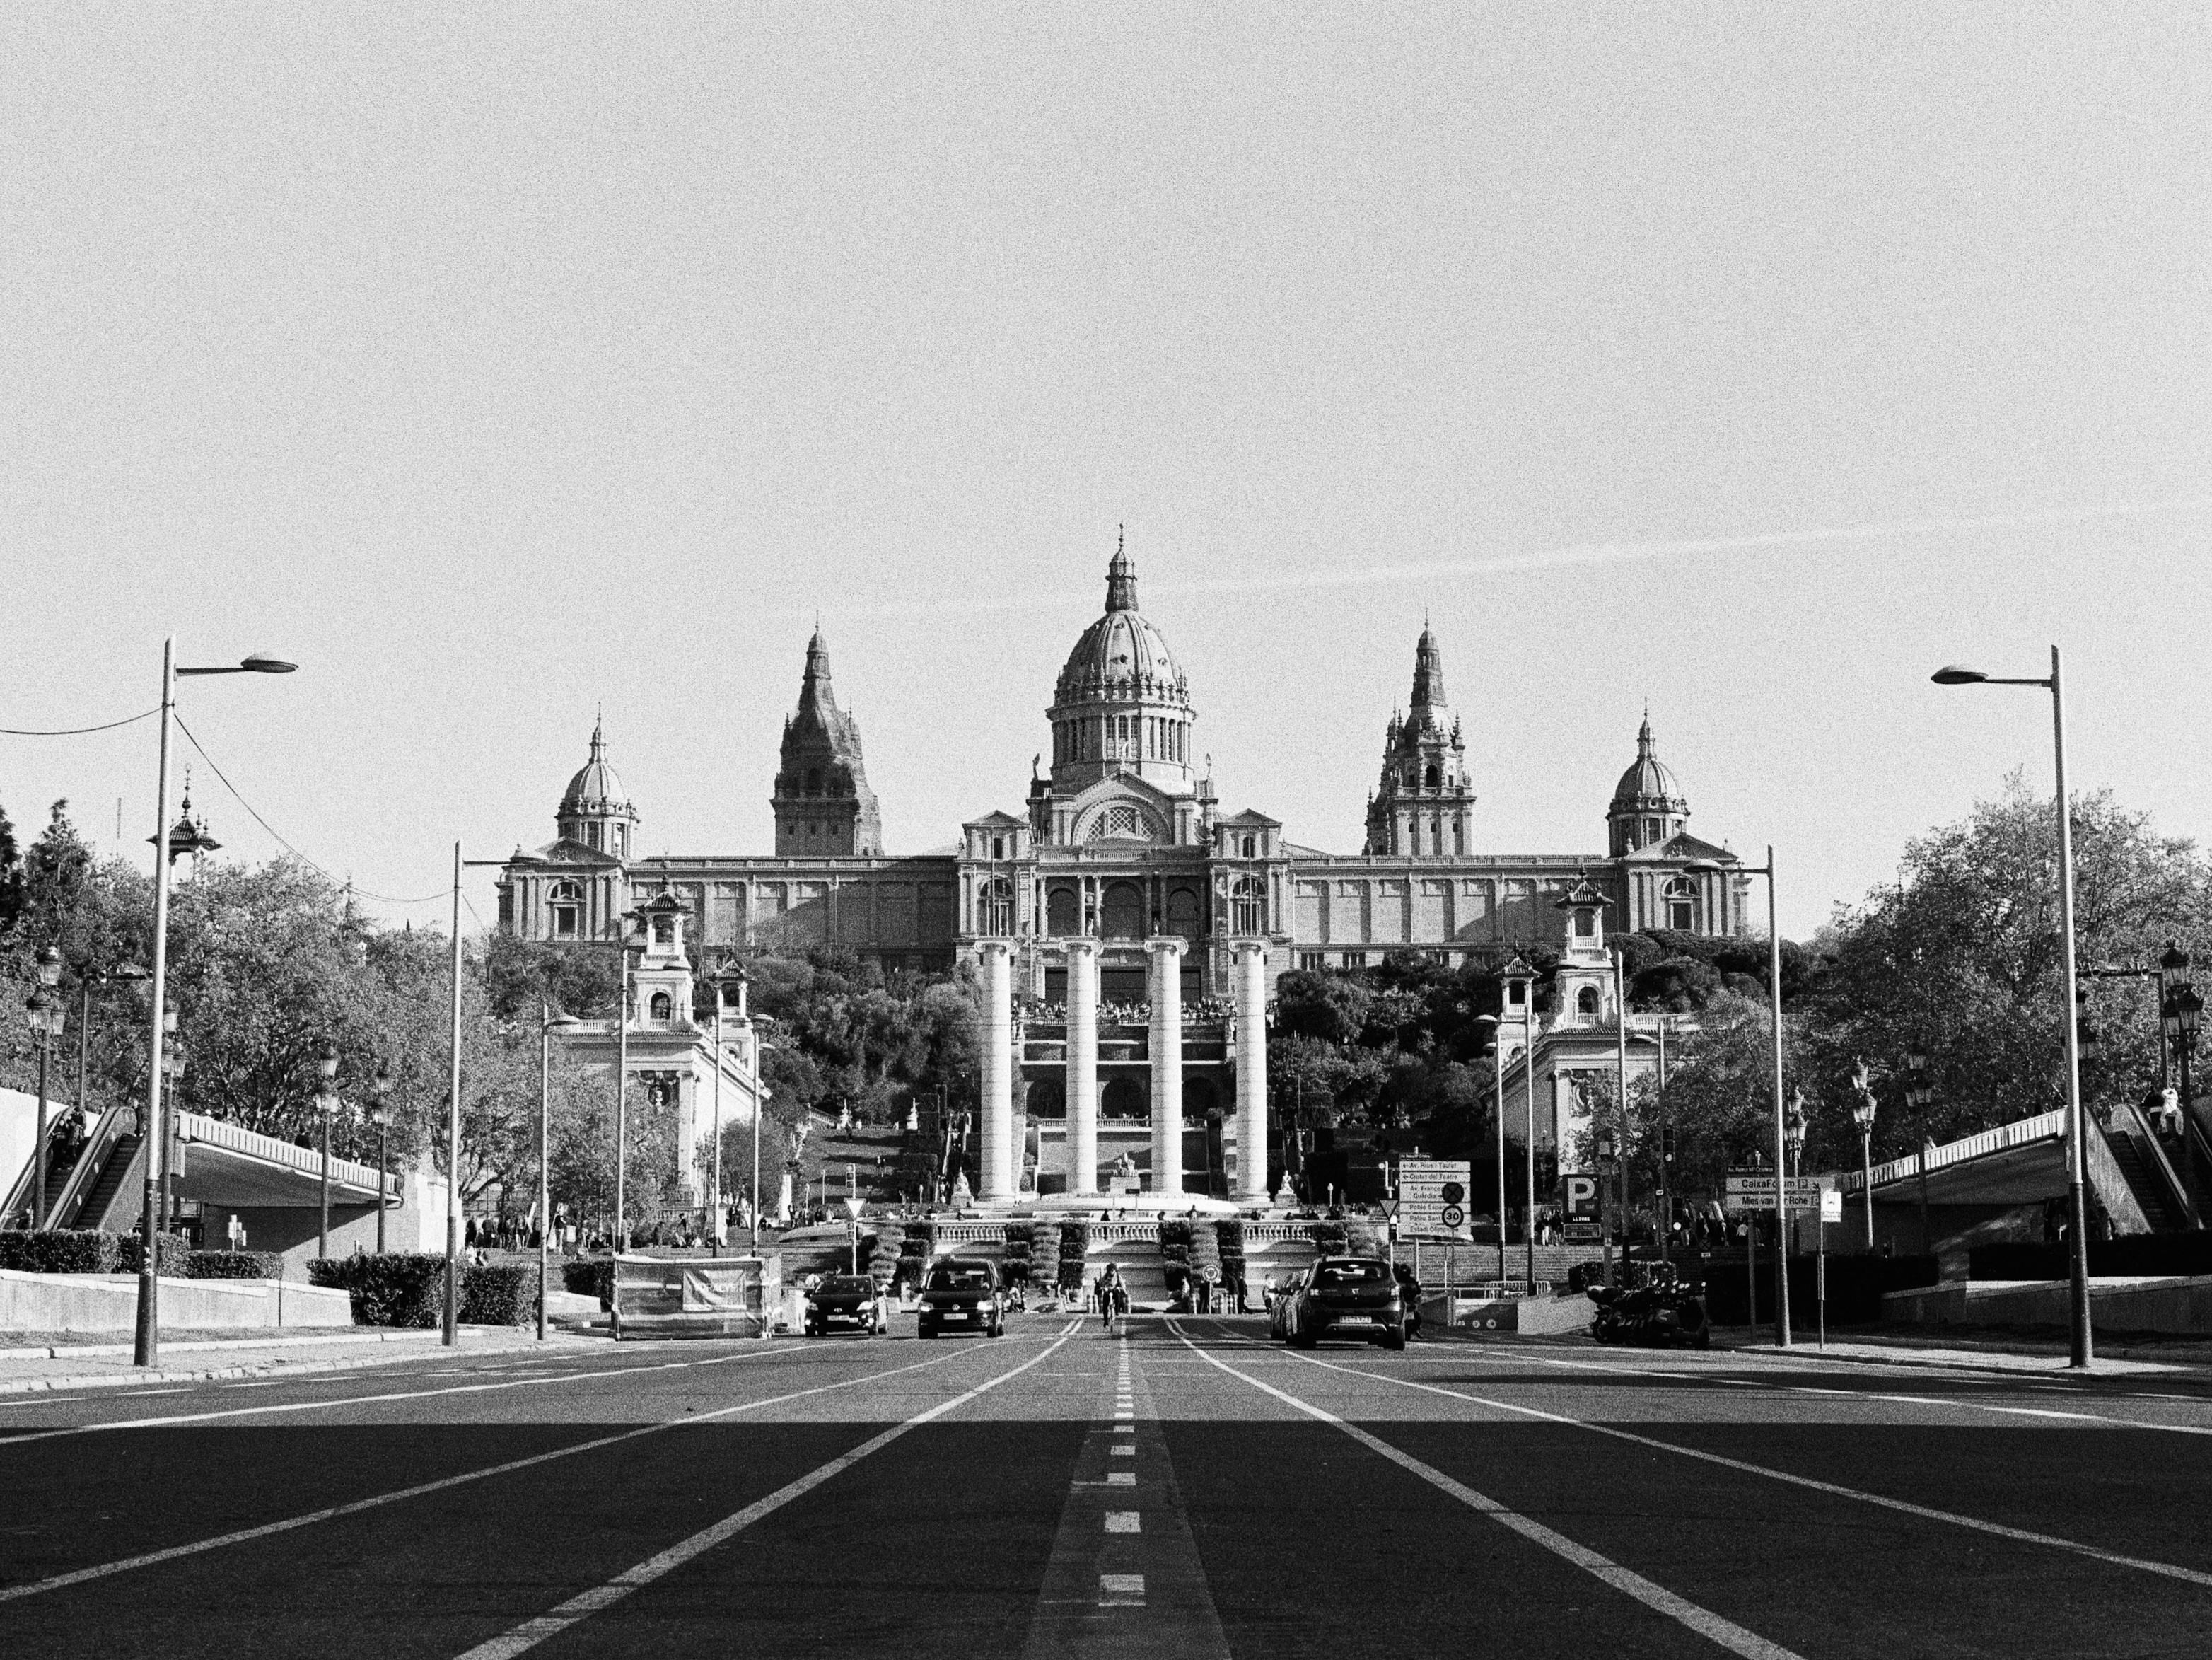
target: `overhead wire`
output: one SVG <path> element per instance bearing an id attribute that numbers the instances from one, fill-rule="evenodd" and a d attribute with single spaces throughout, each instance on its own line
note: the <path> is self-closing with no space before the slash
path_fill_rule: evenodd
<path id="1" fill-rule="evenodd" d="M 71 729 L 26 729 L 0 728 L 0 735 L 34 738 L 49 738 L 91 734 L 114 730 L 134 724 L 158 714 L 161 709 L 158 705 L 131 716 L 104 724 Z"/>
<path id="2" fill-rule="evenodd" d="M 333 883 L 338 884 L 363 897 L 386 903 L 403 905 L 421 903 L 447 897 L 452 891 L 446 887 L 420 897 L 404 897 L 384 894 L 364 888 L 349 879 L 342 879 L 277 831 L 242 794 L 182 719 L 179 714 L 173 716 L 197 752 L 232 796 L 272 839 L 293 855 Z"/>

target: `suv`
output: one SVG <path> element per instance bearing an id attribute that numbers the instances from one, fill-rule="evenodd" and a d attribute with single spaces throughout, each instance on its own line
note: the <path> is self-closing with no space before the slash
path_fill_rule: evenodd
<path id="1" fill-rule="evenodd" d="M 918 1335 L 931 1339 L 946 1329 L 974 1330 L 995 1338 L 1003 1335 L 1005 1309 L 996 1264 L 988 1259 L 946 1257 L 930 1266 L 924 1282 L 918 1314 Z"/>
<path id="2" fill-rule="evenodd" d="M 1317 1259 L 1279 1305 L 1279 1326 L 1283 1335 L 1296 1347 L 1310 1348 L 1324 1337 L 1361 1340 L 1397 1351 L 1406 1347 L 1407 1314 L 1401 1293 L 1388 1263 L 1376 1257 L 1327 1256 Z"/>
<path id="3" fill-rule="evenodd" d="M 808 1294 L 805 1330 L 808 1336 L 825 1336 L 833 1327 L 855 1328 L 871 1335 L 878 1329 L 876 1313 L 876 1291 L 872 1280 L 866 1275 L 834 1274 L 826 1278 Z"/>

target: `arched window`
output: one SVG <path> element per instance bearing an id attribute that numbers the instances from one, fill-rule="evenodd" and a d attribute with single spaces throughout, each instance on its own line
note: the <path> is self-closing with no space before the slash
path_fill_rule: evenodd
<path id="1" fill-rule="evenodd" d="M 1256 839 L 1254 836 L 1248 834 L 1243 837 L 1243 856 L 1249 859 L 1255 856 Z"/>
<path id="2" fill-rule="evenodd" d="M 655 1025 L 667 1025 L 672 1015 L 672 1003 L 669 994 L 664 991 L 653 994 L 648 1006 L 650 1020 Z"/>
<path id="3" fill-rule="evenodd" d="M 1688 878 L 1678 877 L 1668 881 L 1664 892 L 1668 928 L 1685 932 L 1695 932 L 1697 909 L 1695 885 Z"/>
<path id="4" fill-rule="evenodd" d="M 1440 769 L 1435 763 L 1430 763 L 1425 769 L 1425 785 L 1432 790 L 1440 787 Z"/>
<path id="5" fill-rule="evenodd" d="M 1645 845 L 1656 843 L 1662 838 L 1662 822 L 1656 818 L 1645 818 L 1643 823 L 1643 841 Z"/>
<path id="6" fill-rule="evenodd" d="M 1255 936 L 1265 933 L 1266 915 L 1266 896 L 1264 885 L 1258 879 L 1248 876 L 1237 879 L 1231 890 L 1232 931 L 1239 936 Z"/>
<path id="7" fill-rule="evenodd" d="M 805 771 L 804 781 L 804 792 L 809 795 L 818 795 L 821 792 L 821 774 L 818 769 L 810 769 Z"/>
<path id="8" fill-rule="evenodd" d="M 1080 932 L 1079 902 L 1075 890 L 1068 887 L 1054 887 L 1049 891 L 1047 901 L 1048 931 L 1054 937 L 1071 937 Z"/>
<path id="9" fill-rule="evenodd" d="M 1595 912 L 1589 909 L 1578 909 L 1573 914 L 1575 935 L 1579 938 L 1589 938 L 1594 936 L 1595 925 Z"/>
<path id="10" fill-rule="evenodd" d="M 580 885 L 572 880 L 555 884 L 550 897 L 553 936 L 557 939 L 574 939 L 579 935 L 583 895 Z"/>
<path id="11" fill-rule="evenodd" d="M 1455 819 L 1453 829 L 1453 850 L 1455 854 L 1465 854 L 1465 827 L 1462 822 Z"/>
<path id="12" fill-rule="evenodd" d="M 1579 1014 L 1586 1016 L 1595 1016 L 1600 1011 L 1600 996 L 1597 988 L 1592 986 L 1584 986 L 1578 991 L 1577 998 L 1577 1008 Z"/>

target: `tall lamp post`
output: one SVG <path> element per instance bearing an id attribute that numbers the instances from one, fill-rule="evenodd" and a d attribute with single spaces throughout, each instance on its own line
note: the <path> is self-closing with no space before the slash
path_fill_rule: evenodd
<path id="1" fill-rule="evenodd" d="M 2191 1112 L 2193 1059 L 2204 1001 L 2189 982 L 2178 982 L 2168 990 L 2161 1016 L 2163 1029 L 2176 1061 L 2179 1098 L 2185 1116 Z"/>
<path id="2" fill-rule="evenodd" d="M 378 1173 L 376 1237 L 376 1254 L 380 1256 L 386 1253 L 386 1173 L 388 1162 L 388 1134 L 391 1120 L 388 1096 L 392 1080 L 388 1067 L 380 1063 L 371 1084 L 371 1104 L 368 1115 L 378 1133 Z"/>
<path id="3" fill-rule="evenodd" d="M 1794 1180 L 1799 1175 L 1808 1127 L 1802 1089 L 1793 1089 L 1785 1116 L 1785 1142 L 1789 1157 L 1788 1175 Z M 1778 1213 L 1787 1223 L 1788 1240 L 1783 1256 L 1784 1269 L 1786 1273 L 1788 1253 L 1796 1249 L 1797 1223 L 1789 1204 L 1789 1192 L 1786 1183 L 1783 1189 L 1782 1208 Z"/>
<path id="4" fill-rule="evenodd" d="M 537 1335 L 540 1342 L 547 1339 L 547 1295 L 550 1284 L 550 1255 L 552 1225 L 550 1201 L 550 1089 L 551 1040 L 555 1031 L 573 1026 L 576 1022 L 566 1015 L 556 1015 L 548 1001 L 541 1000 L 541 1067 L 538 1159 L 539 1176 L 537 1205 L 539 1239 Z"/>
<path id="5" fill-rule="evenodd" d="M 1498 1256 L 1498 1277 L 1501 1286 L 1506 1276 L 1508 1203 L 1505 1185 L 1504 1091 L 1504 1060 L 1501 1024 L 1498 1017 L 1485 1015 L 1476 1017 L 1474 1024 L 1484 1034 L 1478 1041 L 1479 1049 L 1486 1048 L 1493 1062 L 1494 1114 L 1496 1127 Z"/>
<path id="6" fill-rule="evenodd" d="M 1535 1140 L 1534 1128 L 1534 971 L 1517 952 L 1501 976 L 1505 1011 L 1518 1010 L 1522 1030 L 1524 1077 L 1525 1196 L 1524 1221 L 1524 1256 L 1528 1293 L 1534 1296 L 1536 1284 L 1535 1234 L 1536 1229 Z"/>
<path id="7" fill-rule="evenodd" d="M 1874 1206 L 1871 1182 L 1870 1139 L 1876 1116 L 1876 1105 L 1868 1067 L 1863 1059 L 1858 1061 L 1851 1082 L 1857 1098 L 1852 1110 L 1852 1119 L 1862 1137 L 1863 1177 L 1867 1244 L 1870 1251 L 1875 1246 Z"/>
<path id="8" fill-rule="evenodd" d="M 1939 685 L 1990 684 L 2036 686 L 2051 691 L 2052 708 L 2063 1003 L 2069 1015 L 2065 1039 L 2069 1158 L 2070 1323 L 2069 1368 L 2087 1369 L 2093 1358 L 2087 1266 L 2087 1213 L 2086 1184 L 2086 1134 L 2081 1084 L 2080 1038 L 2073 1014 L 2078 1004 L 2073 851 L 2066 765 L 2062 660 L 2058 646 L 2051 646 L 2049 677 L 1997 678 L 1969 667 L 1948 665 L 1930 677 Z"/>
<path id="9" fill-rule="evenodd" d="M 28 1019 L 39 1057 L 38 1098 L 33 1163 L 33 1227 L 42 1231 L 46 1225 L 46 1197 L 50 1155 L 48 1128 L 49 1069 L 52 1049 L 62 1036 L 65 1020 L 64 1006 L 52 989 L 58 984 L 61 966 L 58 950 L 50 943 L 37 956 L 36 986 L 26 1000 Z"/>
<path id="10" fill-rule="evenodd" d="M 297 665 L 256 654 L 233 666 L 178 666 L 174 635 L 164 642 L 160 708 L 155 868 L 155 903 L 148 1097 L 142 1219 L 144 1243 L 141 1266 L 134 1345 L 134 1364 L 143 1368 L 158 1365 L 160 1328 L 156 1246 L 166 1140 L 163 1132 L 163 1088 L 167 922 L 169 908 L 172 827 L 168 821 L 170 733 L 176 678 L 237 673 L 290 673 Z"/>
<path id="11" fill-rule="evenodd" d="M 330 1207 L 330 1175 L 332 1123 L 340 1108 L 340 1100 L 332 1085 L 338 1068 L 339 1055 L 334 1041 L 325 1040 L 317 1063 L 321 1085 L 313 1103 L 320 1121 L 320 1145 L 319 1258 L 327 1259 Z"/>
<path id="12" fill-rule="evenodd" d="M 1921 1247 L 1923 1254 L 1934 1254 L 1934 1245 L 1929 1209 L 1928 1158 L 1934 1146 L 1928 1128 L 1927 1110 L 1936 1097 L 1934 1089 L 1926 1082 L 1930 1061 L 1924 1050 L 1916 1047 L 1906 1053 L 1908 1086 L 1905 1093 L 1905 1104 L 1914 1111 L 1920 1145 L 1916 1161 L 1921 1230 Z"/>
<path id="13" fill-rule="evenodd" d="M 1770 980 L 1771 1023 L 1771 1082 L 1775 1163 L 1778 1190 L 1787 1165 L 1785 1109 L 1784 1091 L 1784 1037 L 1780 979 L 1780 939 L 1777 919 L 1776 863 L 1771 844 L 1766 848 L 1766 864 L 1755 867 L 1704 860 L 1692 861 L 1686 868 L 1701 873 L 1764 877 L 1768 888 Z M 1784 1349 L 1791 1346 L 1790 1299 L 1786 1273 L 1778 1272 L 1775 1305 L 1776 1346 Z M 1787 1210 L 1778 1208 L 1778 1242 L 1781 1237 Z M 1778 1195 L 1778 1204 L 1786 1203 L 1786 1191 Z"/>

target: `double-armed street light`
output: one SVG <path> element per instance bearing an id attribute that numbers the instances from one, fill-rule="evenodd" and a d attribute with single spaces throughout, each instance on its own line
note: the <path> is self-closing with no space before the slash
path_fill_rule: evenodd
<path id="1" fill-rule="evenodd" d="M 49 943 L 37 956 L 36 984 L 27 1000 L 27 1018 L 39 1059 L 36 1126 L 33 1172 L 33 1228 L 43 1230 L 46 1225 L 46 1194 L 49 1173 L 48 1116 L 50 1057 L 55 1045 L 63 1035 L 65 1020 L 64 1005 L 54 991 L 59 982 L 61 966 L 58 948 Z"/>
<path id="2" fill-rule="evenodd" d="M 1856 1100 L 1852 1109 L 1852 1121 L 1861 1134 L 1867 1245 L 1870 1251 L 1875 1244 L 1873 1197 L 1871 1180 L 1870 1139 L 1876 1116 L 1876 1106 L 1869 1072 L 1863 1059 L 1857 1061 L 1852 1081 Z"/>
<path id="3" fill-rule="evenodd" d="M 1786 1164 L 1787 1130 L 1784 1089 L 1784 1046 L 1775 859 L 1771 844 L 1768 845 L 1765 866 L 1751 866 L 1709 860 L 1692 860 L 1686 868 L 1699 873 L 1763 877 L 1766 880 L 1769 902 L 1769 964 L 1771 1025 L 1771 1078 L 1773 1146 L 1778 1189 Z M 1790 1295 L 1786 1272 L 1776 1275 L 1775 1331 L 1778 1347 L 1791 1347 Z M 1786 1210 L 1777 1208 L 1777 1235 L 1780 1237 Z"/>
<path id="4" fill-rule="evenodd" d="M 2087 1271 L 2087 1211 L 2086 1185 L 2086 1135 L 2081 1082 L 2080 1033 L 2072 1014 L 2078 1006 L 2078 988 L 2072 836 L 2067 776 L 2062 661 L 2058 646 L 2051 648 L 2051 672 L 2047 677 L 1998 677 L 1959 665 L 1947 666 L 1930 676 L 1935 684 L 1945 686 L 1978 684 L 2021 685 L 2048 689 L 2051 697 L 2058 850 L 2059 903 L 2063 1001 L 2068 1012 L 2065 1073 L 2068 1124 L 2069 1225 L 2070 1368 L 2085 1369 L 2091 1365 L 2093 1347 Z"/>
<path id="5" fill-rule="evenodd" d="M 343 1104 L 334 1085 L 340 1060 L 335 1041 L 325 1039 L 317 1061 L 321 1086 L 313 1100 L 320 1124 L 319 1215 L 318 1242 L 318 1258 L 327 1259 L 330 1212 L 330 1186 L 332 1124 Z"/>
<path id="6" fill-rule="evenodd" d="M 155 907 L 151 982 L 150 1045 L 142 1219 L 143 1237 L 134 1345 L 134 1364 L 143 1368 L 158 1365 L 160 1339 L 159 1286 L 156 1246 L 167 1148 L 164 1114 L 165 1039 L 170 1029 L 166 1017 L 167 955 L 173 829 L 167 814 L 171 736 L 177 678 L 246 673 L 281 674 L 294 672 L 297 665 L 257 653 L 232 666 L 180 666 L 176 663 L 176 639 L 172 635 L 164 642 L 160 705 L 155 869 Z"/>
<path id="7" fill-rule="evenodd" d="M 378 1133 L 376 1254 L 380 1256 L 386 1253 L 386 1175 L 388 1162 L 388 1135 L 392 1116 L 388 1098 L 392 1082 L 389 1067 L 380 1062 L 371 1083 L 371 1101 L 368 1116 Z"/>

